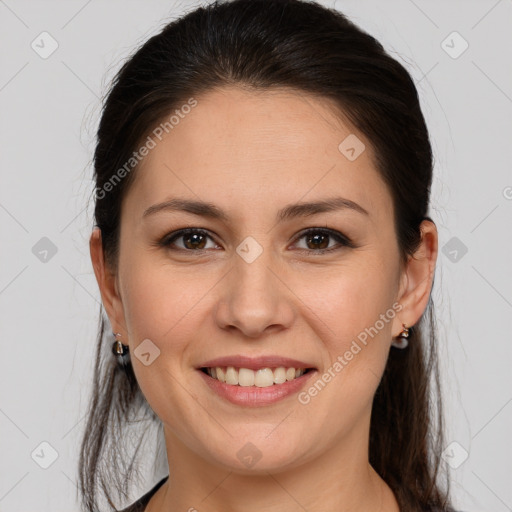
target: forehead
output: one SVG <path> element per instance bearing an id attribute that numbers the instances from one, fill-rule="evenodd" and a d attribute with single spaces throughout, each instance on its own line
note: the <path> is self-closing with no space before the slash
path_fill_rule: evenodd
<path id="1" fill-rule="evenodd" d="M 391 200 L 385 185 L 375 167 L 373 152 L 369 141 L 338 115 L 339 110 L 329 100 L 290 90 L 246 90 L 236 86 L 211 91 L 195 98 L 198 104 L 180 116 L 179 120 L 155 145 L 141 163 L 136 172 L 136 179 L 129 194 L 144 210 L 150 203 L 165 199 L 166 195 L 194 197 L 251 211 L 258 206 L 310 200 L 336 195 L 341 195 L 361 204 L 367 209 L 389 211 Z M 356 159 L 349 159 L 339 148 L 345 139 L 360 145 L 355 148 L 358 152 L 365 147 Z"/>

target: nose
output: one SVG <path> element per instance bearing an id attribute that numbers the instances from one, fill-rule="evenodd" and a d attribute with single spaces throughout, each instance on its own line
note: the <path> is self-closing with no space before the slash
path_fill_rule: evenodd
<path id="1" fill-rule="evenodd" d="M 215 311 L 215 321 L 220 328 L 227 330 L 238 330 L 245 336 L 251 338 L 259 338 L 269 332 L 274 333 L 290 327 L 294 321 L 295 311 L 293 304 L 293 294 L 279 270 L 273 261 L 269 250 L 264 250 L 262 254 L 253 261 L 249 263 L 237 255 L 234 258 L 234 264 L 225 279 Z"/>

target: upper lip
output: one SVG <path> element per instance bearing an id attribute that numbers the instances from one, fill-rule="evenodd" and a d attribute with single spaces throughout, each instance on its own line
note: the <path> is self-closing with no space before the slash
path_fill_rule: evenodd
<path id="1" fill-rule="evenodd" d="M 245 368 L 255 370 L 263 368 L 276 368 L 280 367 L 291 368 L 310 368 L 315 369 L 313 364 L 295 359 L 273 355 L 254 357 L 250 357 L 239 355 L 234 355 L 211 359 L 201 364 L 198 368 L 225 367 L 231 366 L 238 368 Z"/>

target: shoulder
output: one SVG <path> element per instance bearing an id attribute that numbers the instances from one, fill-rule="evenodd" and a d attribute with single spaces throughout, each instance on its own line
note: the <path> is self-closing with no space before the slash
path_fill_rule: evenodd
<path id="1" fill-rule="evenodd" d="M 161 486 L 168 478 L 168 476 L 158 482 L 154 487 L 135 502 L 126 508 L 118 512 L 144 512 L 145 509 L 151 498 Z"/>

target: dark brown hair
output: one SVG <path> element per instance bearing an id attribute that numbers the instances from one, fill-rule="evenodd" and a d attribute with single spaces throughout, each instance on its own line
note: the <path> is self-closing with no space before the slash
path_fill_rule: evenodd
<path id="1" fill-rule="evenodd" d="M 378 171 L 386 183 L 393 199 L 395 229 L 403 265 L 421 243 L 420 223 L 428 217 L 433 160 L 429 136 L 414 83 L 403 66 L 387 54 L 379 42 L 356 26 L 342 14 L 313 2 L 297 0 L 234 0 L 201 7 L 170 23 L 141 46 L 122 67 L 116 76 L 106 97 L 98 130 L 94 161 L 96 189 L 95 222 L 101 230 L 105 260 L 115 270 L 117 261 L 121 203 L 137 172 L 135 166 L 114 182 L 114 178 L 153 129 L 175 109 L 190 99 L 215 88 L 232 85 L 258 90 L 282 87 L 334 101 L 340 111 L 371 143 Z M 373 402 L 369 446 L 370 463 L 393 490 L 402 510 L 449 511 L 448 479 L 443 487 L 439 481 L 440 456 L 443 445 L 443 425 L 433 304 L 431 296 L 427 308 L 418 324 L 411 328 L 408 349 L 391 349 L 386 368 Z M 106 319 L 101 309 L 93 387 L 79 461 L 80 489 L 84 511 L 97 512 L 100 489 L 115 511 L 113 491 L 120 497 L 127 496 L 146 429 L 135 417 L 142 410 L 142 417 L 157 425 L 159 421 L 142 394 L 130 364 L 124 370 L 118 366 L 111 352 L 112 337 L 105 335 Z M 131 451 L 126 445 L 126 430 L 134 426 L 135 447 Z"/>

